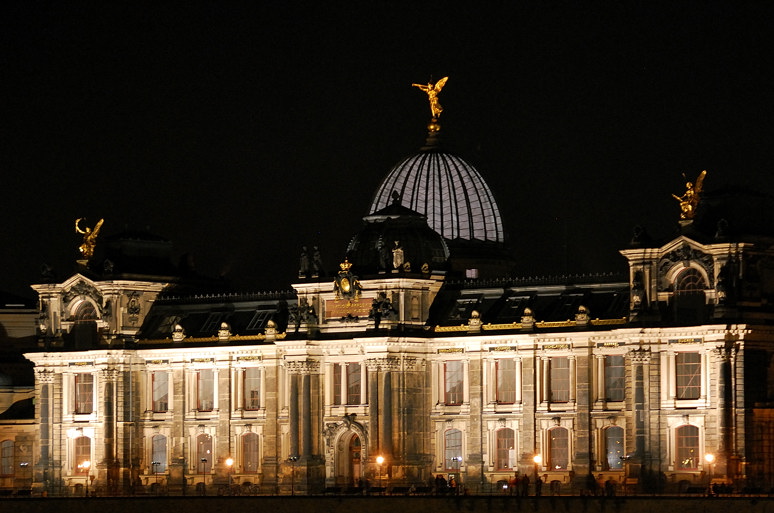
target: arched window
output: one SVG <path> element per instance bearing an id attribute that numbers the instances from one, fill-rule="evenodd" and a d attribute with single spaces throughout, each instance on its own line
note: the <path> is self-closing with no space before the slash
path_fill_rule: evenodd
<path id="1" fill-rule="evenodd" d="M 243 462 L 242 469 L 244 473 L 257 473 L 259 466 L 259 436 L 255 433 L 249 432 L 242 435 L 242 452 Z"/>
<path id="2" fill-rule="evenodd" d="M 0 445 L 0 475 L 5 476 L 10 476 L 14 475 L 14 440 L 4 440 Z"/>
<path id="3" fill-rule="evenodd" d="M 551 470 L 563 470 L 567 469 L 569 460 L 569 443 L 568 430 L 561 427 L 557 427 L 549 430 L 549 460 L 548 465 Z"/>
<path id="4" fill-rule="evenodd" d="M 212 451 L 212 437 L 208 434 L 200 434 L 197 438 L 197 450 L 196 469 L 197 473 L 203 474 L 210 473 L 212 466 L 212 460 L 213 456 Z"/>
<path id="5" fill-rule="evenodd" d="M 497 431 L 496 434 L 496 469 L 501 470 L 512 469 L 515 464 L 515 444 L 514 431 L 508 427 Z"/>
<path id="6" fill-rule="evenodd" d="M 167 469 L 167 438 L 162 435 L 156 435 L 152 437 L 152 473 L 164 473 Z"/>
<path id="7" fill-rule="evenodd" d="M 679 322 L 688 323 L 700 322 L 706 319 L 707 316 L 705 294 L 706 284 L 702 274 L 696 268 L 687 268 L 680 273 L 676 278 L 674 284 L 674 298 L 675 320 Z"/>
<path id="8" fill-rule="evenodd" d="M 694 470 L 698 468 L 699 460 L 699 431 L 698 427 L 690 425 L 684 425 L 676 429 L 676 468 L 680 470 Z"/>
<path id="9" fill-rule="evenodd" d="M 606 458 L 605 457 L 606 466 L 606 470 L 614 470 L 623 468 L 624 447 L 623 428 L 616 426 L 611 426 L 604 430 L 604 434 Z"/>
<path id="10" fill-rule="evenodd" d="M 444 437 L 444 463 L 445 467 L 444 468 L 450 471 L 459 471 L 460 465 L 462 458 L 462 432 L 457 429 L 450 429 L 445 432 Z"/>
<path id="11" fill-rule="evenodd" d="M 83 436 L 74 439 L 73 445 L 74 449 L 73 469 L 77 474 L 88 474 L 92 463 L 91 460 L 91 441 L 89 437 Z"/>
<path id="12" fill-rule="evenodd" d="M 72 332 L 76 349 L 89 349 L 95 347 L 98 341 L 97 332 L 97 326 L 95 321 L 99 319 L 97 311 L 94 305 L 91 302 L 83 300 L 77 307 L 72 316 L 74 323 Z"/>

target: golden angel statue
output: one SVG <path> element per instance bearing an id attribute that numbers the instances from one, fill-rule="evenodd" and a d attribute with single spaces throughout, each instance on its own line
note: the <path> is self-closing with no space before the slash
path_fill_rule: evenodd
<path id="1" fill-rule="evenodd" d="M 696 207 L 699 203 L 700 195 L 707 172 L 705 169 L 700 174 L 694 183 L 687 181 L 686 186 L 686 191 L 683 196 L 671 195 L 680 203 L 681 213 L 680 218 L 686 220 L 691 220 L 694 216 Z"/>
<path id="2" fill-rule="evenodd" d="M 430 83 L 426 85 L 420 84 L 412 84 L 412 86 L 417 87 L 427 93 L 429 99 L 432 118 L 437 119 L 443 110 L 438 100 L 438 95 L 448 79 L 448 77 L 444 77 L 434 84 Z"/>
<path id="3" fill-rule="evenodd" d="M 85 218 L 80 218 L 75 221 L 75 227 L 76 233 L 83 234 L 83 241 L 79 248 L 84 260 L 90 260 L 94 253 L 94 249 L 96 245 L 96 240 L 103 223 L 105 219 L 100 219 L 94 227 L 90 229 L 87 225 L 85 229 L 80 229 L 80 222 Z"/>

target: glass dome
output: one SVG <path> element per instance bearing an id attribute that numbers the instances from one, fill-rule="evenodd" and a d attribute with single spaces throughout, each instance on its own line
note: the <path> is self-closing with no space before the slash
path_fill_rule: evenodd
<path id="1" fill-rule="evenodd" d="M 441 151 L 435 147 L 425 147 L 418 153 L 408 157 L 393 167 L 378 189 L 371 203 L 370 212 L 376 212 L 397 201 L 402 205 L 425 216 L 430 227 L 448 240 L 456 239 L 489 241 L 504 243 L 504 233 L 500 212 L 490 189 L 476 169 L 460 157 Z"/>

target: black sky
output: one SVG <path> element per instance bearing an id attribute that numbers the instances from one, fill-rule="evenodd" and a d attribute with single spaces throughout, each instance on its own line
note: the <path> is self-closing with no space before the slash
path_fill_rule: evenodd
<path id="1" fill-rule="evenodd" d="M 319 244 L 327 267 L 335 268 L 368 208 L 373 192 L 393 164 L 422 146 L 429 112 L 425 95 L 409 84 L 450 77 L 441 95 L 443 135 L 447 147 L 476 165 L 495 193 L 523 275 L 623 271 L 624 260 L 616 251 L 625 246 L 638 223 L 656 237 L 672 234 L 680 211 L 670 194 L 684 192 L 683 177 L 708 169 L 707 189 L 734 182 L 774 194 L 771 172 L 774 99 L 772 89 L 773 7 L 768 3 L 675 2 L 667 4 L 608 2 L 582 8 L 571 2 L 491 2 L 451 8 L 438 1 L 398 7 L 393 2 L 362 2 L 348 8 L 308 3 L 197 3 L 194 7 L 17 3 L 0 8 L 0 164 L 2 171 L 0 289 L 28 295 L 43 263 L 53 265 L 62 279 L 72 271 L 80 238 L 72 231 L 74 218 L 105 219 L 104 233 L 145 228 L 175 241 L 177 254 L 193 253 L 200 273 L 226 276 L 245 289 L 286 289 L 293 280 L 301 245 Z"/>

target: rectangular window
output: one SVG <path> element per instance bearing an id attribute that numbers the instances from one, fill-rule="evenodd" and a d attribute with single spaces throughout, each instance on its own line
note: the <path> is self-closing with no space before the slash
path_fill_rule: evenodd
<path id="1" fill-rule="evenodd" d="M 197 409 L 200 411 L 212 411 L 214 408 L 214 374 L 213 370 L 207 369 L 202 369 L 197 372 Z"/>
<path id="2" fill-rule="evenodd" d="M 89 373 L 80 373 L 75 375 L 75 414 L 89 414 L 93 412 L 93 386 L 94 384 L 93 375 Z"/>
<path id="3" fill-rule="evenodd" d="M 160 413 L 168 412 L 168 405 L 169 383 L 168 379 L 169 375 L 166 371 L 152 372 L 152 406 L 153 412 Z"/>
<path id="4" fill-rule="evenodd" d="M 0 445 L 0 475 L 7 476 L 12 476 L 14 473 L 14 440 L 5 440 Z"/>
<path id="5" fill-rule="evenodd" d="M 624 356 L 620 355 L 609 355 L 605 357 L 604 367 L 605 365 L 605 392 L 607 401 L 623 401 L 625 398 L 625 377 Z"/>
<path id="6" fill-rule="evenodd" d="M 496 401 L 500 404 L 512 404 L 516 402 L 516 361 L 509 359 L 500 359 L 496 361 Z"/>
<path id="7" fill-rule="evenodd" d="M 677 353 L 675 356 L 676 367 L 675 371 L 676 379 L 676 389 L 677 399 L 699 399 L 701 392 L 701 362 L 699 353 Z"/>
<path id="8" fill-rule="evenodd" d="M 463 401 L 463 361 L 450 361 L 445 363 L 444 370 L 444 403 L 447 405 L 461 405 Z"/>
<path id="9" fill-rule="evenodd" d="M 347 404 L 353 405 L 357 405 L 361 404 L 361 365 L 358 363 L 351 363 L 347 365 Z"/>
<path id="10" fill-rule="evenodd" d="M 261 391 L 260 368 L 254 367 L 244 369 L 244 385 L 243 389 L 244 395 L 244 410 L 256 410 L 260 409 L 261 405 L 260 399 Z"/>
<path id="11" fill-rule="evenodd" d="M 151 464 L 153 473 L 164 473 L 167 469 L 167 438 L 162 435 L 157 435 L 152 438 L 152 460 Z"/>
<path id="12" fill-rule="evenodd" d="M 91 439 L 85 436 L 82 436 L 74 439 L 74 455 L 73 467 L 78 474 L 88 474 L 91 467 Z"/>
<path id="13" fill-rule="evenodd" d="M 343 405 L 342 396 L 342 364 L 338 364 L 334 364 L 333 373 L 333 405 Z"/>
<path id="14" fill-rule="evenodd" d="M 201 332 L 206 333 L 215 332 L 220 325 L 220 321 L 223 316 L 223 313 L 210 313 L 208 317 L 205 321 L 201 328 Z"/>
<path id="15" fill-rule="evenodd" d="M 459 471 L 462 459 L 462 431 L 455 429 L 451 429 L 445 432 L 445 452 L 444 457 L 445 467 L 448 471 L 457 472 Z"/>
<path id="16" fill-rule="evenodd" d="M 549 431 L 549 467 L 553 470 L 562 470 L 567 469 L 569 460 L 569 443 L 568 430 L 564 428 L 558 427 Z"/>
<path id="17" fill-rule="evenodd" d="M 515 461 L 514 438 L 514 430 L 507 428 L 496 431 L 496 468 L 499 470 L 503 470 L 513 468 Z"/>
<path id="18" fill-rule="evenodd" d="M 361 364 L 357 363 L 336 363 L 333 369 L 333 405 L 357 405 L 361 404 Z"/>
<path id="19" fill-rule="evenodd" d="M 242 438 L 243 460 L 243 471 L 246 473 L 254 473 L 258 472 L 259 455 L 258 450 L 259 450 L 258 443 L 258 435 L 254 433 L 246 433 Z"/>
<path id="20" fill-rule="evenodd" d="M 566 357 L 553 357 L 550 363 L 550 401 L 561 403 L 569 401 L 570 393 L 570 360 Z"/>

